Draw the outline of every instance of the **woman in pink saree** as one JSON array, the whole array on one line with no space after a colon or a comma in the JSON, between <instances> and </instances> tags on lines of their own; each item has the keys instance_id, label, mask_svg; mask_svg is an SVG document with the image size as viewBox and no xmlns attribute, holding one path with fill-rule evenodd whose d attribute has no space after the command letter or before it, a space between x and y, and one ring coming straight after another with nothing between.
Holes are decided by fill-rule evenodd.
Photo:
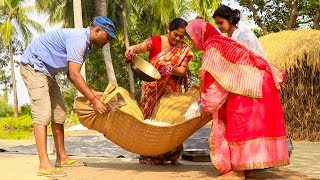
<instances>
[{"instance_id":1,"label":"woman in pink saree","mask_svg":"<svg viewBox=\"0 0 320 180\"><path fill-rule=\"evenodd\" d=\"M199 71L199 76L202 80L201 89L201 104L205 113L212 115L213 121L210 139L210 153L212 162L221 174L225 174L220 178L235 176L244 178L248 170L261 169L289 164L288 149L286 139L286 132L284 119L280 97L280 84L285 80L285 74L267 61L264 57L250 50L243 45L227 37L222 36L211 24L201 19L196 19L187 26L187 32L194 46L203 51L203 56L202 65Z\"/></svg>"}]
</instances>

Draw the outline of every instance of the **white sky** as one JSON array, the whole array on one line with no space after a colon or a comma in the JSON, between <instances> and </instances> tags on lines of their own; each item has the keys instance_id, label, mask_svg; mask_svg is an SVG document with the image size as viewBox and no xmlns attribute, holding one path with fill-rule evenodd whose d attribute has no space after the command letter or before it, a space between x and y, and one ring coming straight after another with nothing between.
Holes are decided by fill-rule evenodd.
<instances>
[{"instance_id":1,"label":"white sky","mask_svg":"<svg viewBox=\"0 0 320 180\"><path fill-rule=\"evenodd\" d=\"M20 74L20 68L15 68L15 72L17 84L17 93L19 106L30 103L28 93ZM248 14L248 12L244 12L243 14L243 9L240 5L233 0L222 0L222 4L224 4L230 6L231 8L238 9L241 11L242 15L242 19L239 23L239 26L256 27L256 26L253 21L246 20L243 19L246 19L245 16L246 13ZM47 22L46 24L47 17L46 15L34 13L35 14L29 14L28 17L38 22L44 26L46 30L46 31L50 31L53 29L61 27L58 25L54 26L56 27L51 27ZM30 5L34 4L34 0L26 0L26 5ZM9 104L13 104L13 101L12 94L9 94ZM33 39L37 38L40 34L34 33L34 35ZM19 61L20 57L15 57L15 59ZM3 94L2 90L0 92L1 96ZM3 89L1 87L0 85L0 89Z\"/></svg>"}]
</instances>

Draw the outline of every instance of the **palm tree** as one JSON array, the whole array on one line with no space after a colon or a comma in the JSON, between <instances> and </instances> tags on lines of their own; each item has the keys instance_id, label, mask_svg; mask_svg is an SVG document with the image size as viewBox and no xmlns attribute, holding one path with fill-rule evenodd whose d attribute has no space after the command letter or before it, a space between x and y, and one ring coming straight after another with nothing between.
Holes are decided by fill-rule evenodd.
<instances>
[{"instance_id":1,"label":"palm tree","mask_svg":"<svg viewBox=\"0 0 320 180\"><path fill-rule=\"evenodd\" d=\"M107 72L107 76L109 81L110 82L117 85L117 82L113 66L112 61L110 49L110 44L108 43L103 47L103 51L105 62ZM94 0L95 10L96 15L108 16L107 15L107 3L109 3L109 1L105 0Z\"/></svg>"},{"instance_id":2,"label":"palm tree","mask_svg":"<svg viewBox=\"0 0 320 180\"><path fill-rule=\"evenodd\" d=\"M131 8L135 9L138 14L138 21L143 21L143 23L148 24L146 27L151 27L152 33L153 34L160 34L164 33L169 21L174 18L177 17L181 17L188 12L185 5L187 1L185 0L131 0Z\"/></svg>"},{"instance_id":3,"label":"palm tree","mask_svg":"<svg viewBox=\"0 0 320 180\"><path fill-rule=\"evenodd\" d=\"M73 6L73 0L35 0L36 8L38 12L44 13L49 15L48 20L48 22L52 25L63 22L62 23L62 27L66 28L70 28L75 26L74 21ZM84 15L87 11L83 11ZM83 4L82 2L81 5Z\"/></svg>"},{"instance_id":4,"label":"palm tree","mask_svg":"<svg viewBox=\"0 0 320 180\"><path fill-rule=\"evenodd\" d=\"M24 0L2 0L0 6L0 11L2 15L0 21L0 33L3 43L9 50L10 62L10 66L12 85L14 104L14 117L18 117L18 103L15 77L14 68L13 51L12 42L12 38L21 34L26 46L30 42L32 34L29 28L33 29L40 33L44 33L44 28L38 23L30 19L26 16L26 12L31 11L35 8L31 6L22 7L21 4Z\"/></svg>"},{"instance_id":5,"label":"palm tree","mask_svg":"<svg viewBox=\"0 0 320 180\"><path fill-rule=\"evenodd\" d=\"M122 9L121 18L122 16L123 27L124 41L126 49L128 49L130 45L129 43L129 39L127 23L127 18L126 14L127 10L127 0L122 0ZM131 94L134 95L135 93L134 81L133 77L133 73L129 65L127 65L128 73L129 77L130 89Z\"/></svg>"},{"instance_id":6,"label":"palm tree","mask_svg":"<svg viewBox=\"0 0 320 180\"><path fill-rule=\"evenodd\" d=\"M218 7L221 3L221 0L191 0L188 5L190 9L193 9L197 15L205 20L210 21L212 14L213 16L213 11L218 8Z\"/></svg>"},{"instance_id":7,"label":"palm tree","mask_svg":"<svg viewBox=\"0 0 320 180\"><path fill-rule=\"evenodd\" d=\"M82 14L82 9L81 4L82 6L81 0L73 0L73 6L74 12L73 10L74 16L74 27L77 28L81 28L83 27ZM81 68L81 74L85 81L86 79L85 64L84 62ZM78 92L78 96L83 96L79 91Z\"/></svg>"}]
</instances>

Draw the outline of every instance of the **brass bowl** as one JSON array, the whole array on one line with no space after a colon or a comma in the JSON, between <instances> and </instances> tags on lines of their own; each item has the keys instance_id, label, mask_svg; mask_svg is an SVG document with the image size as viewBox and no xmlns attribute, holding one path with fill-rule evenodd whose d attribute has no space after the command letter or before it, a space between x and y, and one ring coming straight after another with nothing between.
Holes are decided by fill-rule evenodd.
<instances>
[{"instance_id":1,"label":"brass bowl","mask_svg":"<svg viewBox=\"0 0 320 180\"><path fill-rule=\"evenodd\" d=\"M136 56L131 65L131 68L135 76L136 76L144 81L150 82L155 81L159 79L160 79L161 75L160 74L154 66L148 62L141 58L137 56Z\"/></svg>"}]
</instances>

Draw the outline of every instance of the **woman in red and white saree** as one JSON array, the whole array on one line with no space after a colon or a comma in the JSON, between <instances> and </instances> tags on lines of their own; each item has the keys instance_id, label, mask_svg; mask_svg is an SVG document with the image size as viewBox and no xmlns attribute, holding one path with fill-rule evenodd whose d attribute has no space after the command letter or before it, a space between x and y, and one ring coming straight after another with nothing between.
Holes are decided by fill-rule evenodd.
<instances>
[{"instance_id":1,"label":"woman in red and white saree","mask_svg":"<svg viewBox=\"0 0 320 180\"><path fill-rule=\"evenodd\" d=\"M187 26L187 22L180 18L174 18L169 24L168 31L168 35L156 36L152 36L141 43L128 48L126 52L126 60L129 61L137 54L148 51L149 53L149 62L161 73L161 77L159 80L152 82L143 82L142 87L142 95L140 103L145 119L150 118L150 117L157 102L163 95L182 91L182 85L187 83L188 78L187 76L188 62L192 59L193 55L188 45L183 40L186 33L184 28ZM159 165L166 164L168 160L173 164L178 164L177 160L183 150L182 145L173 150L160 156L154 156L150 157L142 156L139 158L139 162L145 164L154 164Z\"/></svg>"},{"instance_id":2,"label":"woman in red and white saree","mask_svg":"<svg viewBox=\"0 0 320 180\"><path fill-rule=\"evenodd\" d=\"M182 41L178 44L174 46L170 46L165 49L161 49L163 41L163 38L160 36L153 36L145 41L148 47L149 55L149 62L160 71L162 77L158 80L153 82L143 82L142 87L142 95L140 103L142 109L144 114L145 118L149 118L151 115L156 104L161 97L166 94L174 93L178 92L182 92L182 85L187 83L188 78L186 72L182 73L183 76L172 75L172 73L164 72L169 70L174 71L173 67L174 68L182 67L187 71L187 66L188 62L192 59L192 53L190 49L186 43ZM162 70L166 67L170 68L167 70Z\"/></svg>"},{"instance_id":3,"label":"woman in red and white saree","mask_svg":"<svg viewBox=\"0 0 320 180\"><path fill-rule=\"evenodd\" d=\"M243 45L227 37L222 36L210 23L200 19L196 19L187 26L187 32L194 46L203 51L203 55L202 66L199 71L199 76L202 80L201 89L201 102L204 112L212 114L213 122L210 138L211 160L220 173L230 178L230 175L244 177L245 175L245 170L259 169L290 164L289 163L288 149L286 139L286 132L284 119L280 97L280 84L285 80L285 74L270 63L262 56L250 50Z\"/></svg>"}]
</instances>

